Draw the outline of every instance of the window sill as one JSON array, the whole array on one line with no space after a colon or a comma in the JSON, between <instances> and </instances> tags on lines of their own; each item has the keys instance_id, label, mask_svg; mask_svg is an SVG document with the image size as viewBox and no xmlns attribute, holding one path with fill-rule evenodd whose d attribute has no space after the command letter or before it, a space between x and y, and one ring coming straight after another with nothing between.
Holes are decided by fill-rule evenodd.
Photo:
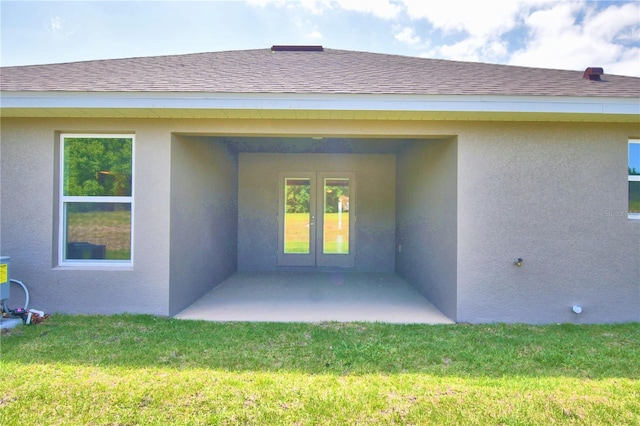
<instances>
[{"instance_id":1,"label":"window sill","mask_svg":"<svg viewBox=\"0 0 640 426\"><path fill-rule=\"evenodd\" d=\"M114 263L63 263L65 264L58 265L53 268L55 270L62 270L69 271L73 270L84 271L133 271L133 264L129 263L120 263L122 264Z\"/></svg>"}]
</instances>

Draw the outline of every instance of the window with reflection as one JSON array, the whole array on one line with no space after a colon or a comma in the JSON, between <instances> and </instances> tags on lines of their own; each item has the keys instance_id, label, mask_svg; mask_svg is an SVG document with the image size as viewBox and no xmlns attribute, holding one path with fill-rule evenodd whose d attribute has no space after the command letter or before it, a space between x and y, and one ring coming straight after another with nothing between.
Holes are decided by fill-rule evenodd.
<instances>
[{"instance_id":1,"label":"window with reflection","mask_svg":"<svg viewBox=\"0 0 640 426\"><path fill-rule=\"evenodd\" d=\"M62 134L61 139L60 228L60 239L59 256L61 264L96 263L130 264L132 260L133 157L134 139L133 135L80 135Z\"/></svg>"},{"instance_id":2,"label":"window with reflection","mask_svg":"<svg viewBox=\"0 0 640 426\"><path fill-rule=\"evenodd\" d=\"M629 196L628 203L628 208L629 218L640 219L640 140L629 140L628 157L628 192Z\"/></svg>"}]
</instances>

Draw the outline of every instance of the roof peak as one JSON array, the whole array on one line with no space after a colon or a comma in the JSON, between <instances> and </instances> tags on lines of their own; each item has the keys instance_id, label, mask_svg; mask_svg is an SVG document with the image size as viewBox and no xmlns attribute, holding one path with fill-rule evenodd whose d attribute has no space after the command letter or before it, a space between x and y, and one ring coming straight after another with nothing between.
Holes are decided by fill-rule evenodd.
<instances>
[{"instance_id":1,"label":"roof peak","mask_svg":"<svg viewBox=\"0 0 640 426\"><path fill-rule=\"evenodd\" d=\"M270 48L272 52L278 52L285 51L289 52L296 51L294 52L305 51L318 51L322 52L324 50L322 45L274 45Z\"/></svg>"}]
</instances>

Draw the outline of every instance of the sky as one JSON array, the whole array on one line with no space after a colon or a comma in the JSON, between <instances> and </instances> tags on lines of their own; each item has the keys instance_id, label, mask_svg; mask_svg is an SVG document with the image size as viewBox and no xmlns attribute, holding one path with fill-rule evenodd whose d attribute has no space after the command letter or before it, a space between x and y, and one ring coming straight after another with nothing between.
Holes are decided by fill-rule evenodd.
<instances>
[{"instance_id":1,"label":"sky","mask_svg":"<svg viewBox=\"0 0 640 426\"><path fill-rule=\"evenodd\" d=\"M586 67L603 67L605 73L640 77L640 1L529 0L343 0L149 1L18 1L0 0L0 65L9 66L248 49L262 49L277 45L322 45L326 48L352 50L423 57L583 71Z\"/></svg>"}]
</instances>

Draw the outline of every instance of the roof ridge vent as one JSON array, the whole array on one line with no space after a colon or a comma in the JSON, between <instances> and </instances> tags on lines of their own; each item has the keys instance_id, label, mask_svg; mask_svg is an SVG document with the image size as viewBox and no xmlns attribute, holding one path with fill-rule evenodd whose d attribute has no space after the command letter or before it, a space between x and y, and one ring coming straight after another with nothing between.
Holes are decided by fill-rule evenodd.
<instances>
[{"instance_id":1,"label":"roof ridge vent","mask_svg":"<svg viewBox=\"0 0 640 426\"><path fill-rule=\"evenodd\" d=\"M584 71L583 78L586 79L595 81L599 81L601 80L600 76L604 73L603 68L599 67L589 67Z\"/></svg>"},{"instance_id":2,"label":"roof ridge vent","mask_svg":"<svg viewBox=\"0 0 640 426\"><path fill-rule=\"evenodd\" d=\"M303 52L312 51L318 51L322 52L324 50L322 45L274 45L270 48L272 52L285 52L283 51L292 52L296 52L305 51Z\"/></svg>"}]
</instances>

